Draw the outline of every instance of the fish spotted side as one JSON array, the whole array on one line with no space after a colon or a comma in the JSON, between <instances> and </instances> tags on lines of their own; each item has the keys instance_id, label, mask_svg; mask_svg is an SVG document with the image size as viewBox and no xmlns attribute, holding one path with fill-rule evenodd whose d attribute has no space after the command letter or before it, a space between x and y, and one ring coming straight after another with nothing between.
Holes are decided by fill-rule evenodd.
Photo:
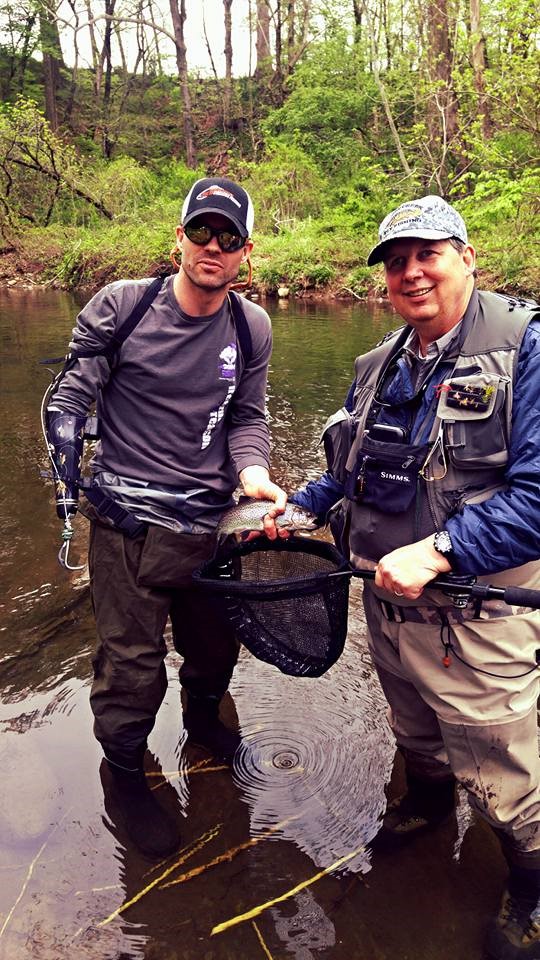
<instances>
[{"instance_id":1,"label":"fish spotted side","mask_svg":"<svg viewBox=\"0 0 540 960\"><path fill-rule=\"evenodd\" d=\"M252 499L244 499L230 509L222 516L217 529L218 539L222 539L230 535L247 532L264 530L263 517L275 506L272 501ZM292 533L298 531L309 531L314 530L320 526L315 514L293 503L287 503L284 513L275 518L276 526L281 529L287 529Z\"/></svg>"}]
</instances>

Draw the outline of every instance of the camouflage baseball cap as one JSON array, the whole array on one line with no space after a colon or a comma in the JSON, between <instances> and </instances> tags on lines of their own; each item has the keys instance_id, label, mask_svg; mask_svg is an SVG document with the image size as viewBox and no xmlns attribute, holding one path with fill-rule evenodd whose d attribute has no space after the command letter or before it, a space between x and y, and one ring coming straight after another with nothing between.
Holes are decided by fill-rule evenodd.
<instances>
[{"instance_id":1,"label":"camouflage baseball cap","mask_svg":"<svg viewBox=\"0 0 540 960\"><path fill-rule=\"evenodd\" d=\"M465 223L457 211L439 196L429 195L416 200L405 202L385 217L379 228L379 241L369 254L367 264L371 267L384 259L384 247L390 241L406 237L414 237L424 239L443 239L456 238L466 244L468 241Z\"/></svg>"}]
</instances>

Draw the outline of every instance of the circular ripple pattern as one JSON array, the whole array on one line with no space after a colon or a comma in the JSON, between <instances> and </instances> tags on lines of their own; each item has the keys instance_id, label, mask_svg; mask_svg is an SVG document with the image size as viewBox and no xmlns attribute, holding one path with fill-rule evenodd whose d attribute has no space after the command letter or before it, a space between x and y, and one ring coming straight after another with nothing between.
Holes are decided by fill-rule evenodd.
<instances>
[{"instance_id":1,"label":"circular ripple pattern","mask_svg":"<svg viewBox=\"0 0 540 960\"><path fill-rule=\"evenodd\" d=\"M273 758L273 765L281 769L290 769L298 766L300 758L296 753L288 752L278 752Z\"/></svg>"},{"instance_id":2,"label":"circular ripple pattern","mask_svg":"<svg viewBox=\"0 0 540 960\"><path fill-rule=\"evenodd\" d=\"M242 715L243 742L235 758L234 776L244 798L251 808L251 829L255 834L282 823L276 835L293 841L321 867L328 866L339 858L366 845L380 828L380 817L386 805L384 786L389 779L395 747L384 716L385 702L370 665L364 663L350 636L345 653L332 670L316 681L287 677L251 658L242 663L240 690L232 692L239 702L244 689L246 709ZM369 869L369 856L363 852L344 869Z\"/></svg>"}]
</instances>

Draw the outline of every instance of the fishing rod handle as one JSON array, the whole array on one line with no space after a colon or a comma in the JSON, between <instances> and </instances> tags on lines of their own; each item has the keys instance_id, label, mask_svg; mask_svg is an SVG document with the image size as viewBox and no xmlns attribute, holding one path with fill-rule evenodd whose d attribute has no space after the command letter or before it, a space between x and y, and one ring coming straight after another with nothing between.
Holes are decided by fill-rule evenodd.
<instances>
[{"instance_id":1,"label":"fishing rod handle","mask_svg":"<svg viewBox=\"0 0 540 960\"><path fill-rule=\"evenodd\" d=\"M488 584L460 584L442 576L426 583L425 587L431 589L439 589L445 592L462 592L470 597L488 600L493 599L503 600L507 605L526 607L534 609L540 609L540 590L518 587L495 587ZM366 569L356 570L351 569L350 573L353 576L371 580L375 579L375 571Z\"/></svg>"},{"instance_id":2,"label":"fishing rod handle","mask_svg":"<svg viewBox=\"0 0 540 960\"><path fill-rule=\"evenodd\" d=\"M540 590L510 586L510 587L497 588L488 586L489 593L488 597L495 599L495 593L503 599L505 603L512 606L527 607L535 609L540 609ZM473 596L477 596L477 589L482 585L476 585L473 589Z\"/></svg>"}]
</instances>

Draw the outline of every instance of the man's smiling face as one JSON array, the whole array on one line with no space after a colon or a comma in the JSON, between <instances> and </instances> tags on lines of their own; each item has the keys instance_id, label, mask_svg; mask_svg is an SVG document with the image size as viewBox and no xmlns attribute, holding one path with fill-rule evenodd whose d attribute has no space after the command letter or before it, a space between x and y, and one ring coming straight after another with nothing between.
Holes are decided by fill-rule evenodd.
<instances>
[{"instance_id":1,"label":"man's smiling face","mask_svg":"<svg viewBox=\"0 0 540 960\"><path fill-rule=\"evenodd\" d=\"M384 268L390 302L407 323L416 328L421 336L430 342L445 334L462 319L474 285L473 273L475 262L474 248L466 244L459 250L448 240L429 240L417 238L404 238L390 242L384 253Z\"/></svg>"}]
</instances>

